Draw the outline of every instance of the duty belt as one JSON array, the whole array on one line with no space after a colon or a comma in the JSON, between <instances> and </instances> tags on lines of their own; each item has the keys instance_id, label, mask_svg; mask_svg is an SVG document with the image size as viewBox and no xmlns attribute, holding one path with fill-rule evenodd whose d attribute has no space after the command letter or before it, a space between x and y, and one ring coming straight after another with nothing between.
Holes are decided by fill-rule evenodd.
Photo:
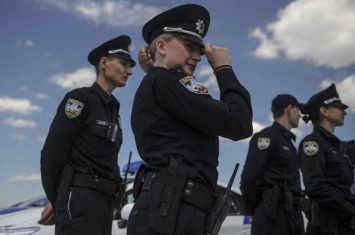
<instances>
[{"instance_id":1,"label":"duty belt","mask_svg":"<svg viewBox=\"0 0 355 235\"><path fill-rule=\"evenodd\" d=\"M189 178L186 182L183 193L182 198L182 200L193 205L202 210L206 212L209 212L213 206L215 202L216 197L209 188L190 179ZM142 186L142 191L146 191L150 189L150 184L156 173L157 172L148 172L144 178L144 182Z\"/></svg>"},{"instance_id":2,"label":"duty belt","mask_svg":"<svg viewBox=\"0 0 355 235\"><path fill-rule=\"evenodd\" d=\"M81 187L88 188L100 191L105 193L110 196L115 195L118 191L120 184L114 181L111 181L97 176L82 174L75 173L72 180L72 186L77 187Z\"/></svg>"}]
</instances>

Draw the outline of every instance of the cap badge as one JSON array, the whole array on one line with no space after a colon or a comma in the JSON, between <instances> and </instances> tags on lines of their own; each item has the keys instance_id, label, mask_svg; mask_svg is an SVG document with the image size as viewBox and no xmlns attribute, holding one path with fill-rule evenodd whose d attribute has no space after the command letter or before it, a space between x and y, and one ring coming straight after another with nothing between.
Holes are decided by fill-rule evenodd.
<instances>
[{"instance_id":1,"label":"cap badge","mask_svg":"<svg viewBox=\"0 0 355 235\"><path fill-rule=\"evenodd\" d=\"M130 43L127 48L128 48L128 52L131 53L131 51L132 47Z\"/></svg>"},{"instance_id":2,"label":"cap badge","mask_svg":"<svg viewBox=\"0 0 355 235\"><path fill-rule=\"evenodd\" d=\"M79 116L85 104L77 100L69 98L65 107L65 111L66 115L70 118L73 118Z\"/></svg>"},{"instance_id":3,"label":"cap badge","mask_svg":"<svg viewBox=\"0 0 355 235\"><path fill-rule=\"evenodd\" d=\"M204 30L204 25L205 27L203 20L197 19L199 20L195 23L197 27L196 26L196 30L198 30L199 34L203 34Z\"/></svg>"},{"instance_id":4,"label":"cap badge","mask_svg":"<svg viewBox=\"0 0 355 235\"><path fill-rule=\"evenodd\" d=\"M207 88L202 84L199 82L195 80L193 76L187 76L182 79L179 80L181 84L191 92L197 94L201 94L206 95L204 94L209 94L209 92Z\"/></svg>"},{"instance_id":5,"label":"cap badge","mask_svg":"<svg viewBox=\"0 0 355 235\"><path fill-rule=\"evenodd\" d=\"M340 101L341 103L341 100L339 98L335 97L329 99L324 101L324 104L328 104L333 102L336 101Z\"/></svg>"},{"instance_id":6,"label":"cap badge","mask_svg":"<svg viewBox=\"0 0 355 235\"><path fill-rule=\"evenodd\" d=\"M257 145L260 150L262 150L266 149L270 146L270 142L271 142L270 138L260 137L259 137L257 141Z\"/></svg>"},{"instance_id":7,"label":"cap badge","mask_svg":"<svg viewBox=\"0 0 355 235\"><path fill-rule=\"evenodd\" d=\"M312 141L306 141L308 142L303 142L303 149L304 153L308 156L312 156L316 154L319 150L319 146L318 142Z\"/></svg>"}]
</instances>

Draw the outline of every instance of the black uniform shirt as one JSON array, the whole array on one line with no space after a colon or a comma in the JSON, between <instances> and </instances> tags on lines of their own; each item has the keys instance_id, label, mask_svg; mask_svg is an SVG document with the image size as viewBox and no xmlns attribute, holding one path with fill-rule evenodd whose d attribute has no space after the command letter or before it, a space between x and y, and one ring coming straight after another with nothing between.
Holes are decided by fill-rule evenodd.
<instances>
[{"instance_id":1,"label":"black uniform shirt","mask_svg":"<svg viewBox=\"0 0 355 235\"><path fill-rule=\"evenodd\" d=\"M252 134L252 112L249 93L239 82L231 69L222 69L216 75L219 87L221 91L220 97L221 101L212 99L206 88L191 77L177 70L158 67L153 67L143 79L137 91L134 101L131 119L131 123L136 142L137 148L142 159L152 165L167 165L169 155L182 156L189 167L189 177L204 184L215 187L218 175L216 168L218 164L219 144L218 135L235 140L246 138Z\"/></svg>"},{"instance_id":2,"label":"black uniform shirt","mask_svg":"<svg viewBox=\"0 0 355 235\"><path fill-rule=\"evenodd\" d=\"M119 102L111 95L110 97L96 82L89 88L84 88L76 89L66 94L58 108L57 113L52 123L45 143L41 153L41 170L43 186L48 197L52 204L55 204L56 200L57 187L61 173L64 167L68 162L72 162L77 173L96 175L111 180L120 181L120 175L119 168L117 163L118 155L122 141L122 132L118 115L119 107ZM116 126L117 133L114 139L114 130Z\"/></svg>"},{"instance_id":3,"label":"black uniform shirt","mask_svg":"<svg viewBox=\"0 0 355 235\"><path fill-rule=\"evenodd\" d=\"M257 205L261 197L263 190L271 187L276 184L285 191L286 185L293 194L297 196L301 195L301 191L299 167L296 149L292 141L296 138L294 134L286 129L276 121L273 125L264 129L258 133L254 134L250 142L249 150L241 177L241 187L243 198L245 201L247 212L251 213Z\"/></svg>"},{"instance_id":4,"label":"black uniform shirt","mask_svg":"<svg viewBox=\"0 0 355 235\"><path fill-rule=\"evenodd\" d=\"M350 188L353 182L353 168L350 159L344 155L340 148L341 142L337 137L320 126L316 125L312 133L304 138L300 143L299 148L299 154L302 161L302 168L305 190L308 197L334 209L335 213L340 213L351 218L355 215L355 196L350 193Z\"/></svg>"}]
</instances>

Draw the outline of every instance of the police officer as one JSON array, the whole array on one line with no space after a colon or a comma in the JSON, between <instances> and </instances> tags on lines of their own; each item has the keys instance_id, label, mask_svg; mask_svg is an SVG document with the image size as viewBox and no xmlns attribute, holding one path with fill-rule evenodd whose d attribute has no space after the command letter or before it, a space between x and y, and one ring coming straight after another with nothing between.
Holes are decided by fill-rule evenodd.
<instances>
[{"instance_id":1,"label":"police officer","mask_svg":"<svg viewBox=\"0 0 355 235\"><path fill-rule=\"evenodd\" d=\"M355 196L350 192L350 188L353 182L353 166L348 156L348 152L341 148L342 142L334 135L335 127L344 125L344 117L348 106L342 103L337 92L335 85L331 84L328 88L312 96L300 112L306 115L302 118L307 122L311 120L314 127L313 132L304 138L299 145L299 156L302 162L302 171L305 188L305 192L312 202L311 210L312 214L307 229L310 234L318 234L349 235L355 233L351 228L351 221L355 216Z\"/></svg>"},{"instance_id":2,"label":"police officer","mask_svg":"<svg viewBox=\"0 0 355 235\"><path fill-rule=\"evenodd\" d=\"M288 94L280 94L273 99L271 108L275 122L271 126L264 129L258 133L254 134L250 142L249 150L241 177L241 190L247 214L253 215L251 231L251 235L299 235L304 234L304 228L301 210L302 193L300 183L299 164L297 160L297 152L294 143L296 137L290 130L298 127L299 120L300 116L299 112L302 105L298 102L296 98Z\"/></svg>"},{"instance_id":3,"label":"police officer","mask_svg":"<svg viewBox=\"0 0 355 235\"><path fill-rule=\"evenodd\" d=\"M113 203L119 189L121 179L118 163L118 155L122 142L122 133L119 112L119 101L111 94L116 87L122 87L126 85L128 77L132 75L131 67L135 66L135 61L131 60L130 52L131 40L127 35L122 35L106 42L92 50L88 56L88 60L96 69L97 75L96 80L92 86L73 90L67 93L57 109L57 113L53 120L41 154L41 169L42 183L47 196L51 203L52 209L45 208L43 212L44 216L48 216L50 210L55 210L55 228L56 234L111 234L112 227ZM46 219L42 217L41 221L45 223Z\"/></svg>"},{"instance_id":4,"label":"police officer","mask_svg":"<svg viewBox=\"0 0 355 235\"><path fill-rule=\"evenodd\" d=\"M234 73L231 64L230 55L227 49L202 42L207 32L210 20L209 13L203 6L192 4L186 4L168 10L156 16L143 26L143 37L149 46L142 48L139 53L140 66L148 73L143 79L136 93L132 109L131 124L140 156L147 164L142 178L137 174L134 191L140 191L128 221L127 234L203 234L203 229L208 211L212 208L214 201L213 193L216 187L218 175L217 171L219 146L218 141L218 135L235 140L246 138L252 134L252 111L249 93L241 84ZM197 81L193 74L204 53L215 73L221 93L220 100L213 99L204 85Z\"/></svg>"}]
</instances>

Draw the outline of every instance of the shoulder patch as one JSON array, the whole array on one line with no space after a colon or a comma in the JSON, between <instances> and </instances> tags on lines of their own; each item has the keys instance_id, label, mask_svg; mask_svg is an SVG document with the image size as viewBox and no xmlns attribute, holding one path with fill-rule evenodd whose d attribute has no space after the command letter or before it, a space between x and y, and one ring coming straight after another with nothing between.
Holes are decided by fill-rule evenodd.
<instances>
[{"instance_id":1,"label":"shoulder patch","mask_svg":"<svg viewBox=\"0 0 355 235\"><path fill-rule=\"evenodd\" d=\"M79 116L85 104L77 100L69 98L67 102L65 107L65 111L66 115L70 118L73 118Z\"/></svg>"},{"instance_id":2,"label":"shoulder patch","mask_svg":"<svg viewBox=\"0 0 355 235\"><path fill-rule=\"evenodd\" d=\"M304 142L303 143L303 149L304 153L308 156L312 156L316 154L319 150L319 146L318 142L314 141L306 141Z\"/></svg>"},{"instance_id":3,"label":"shoulder patch","mask_svg":"<svg viewBox=\"0 0 355 235\"><path fill-rule=\"evenodd\" d=\"M187 76L179 80L181 84L191 92L197 94L209 94L209 92L207 88L201 83L195 80L196 79L192 76Z\"/></svg>"},{"instance_id":4,"label":"shoulder patch","mask_svg":"<svg viewBox=\"0 0 355 235\"><path fill-rule=\"evenodd\" d=\"M267 149L270 145L271 139L269 138L263 137L259 137L257 141L257 145L260 150L262 150Z\"/></svg>"}]
</instances>

